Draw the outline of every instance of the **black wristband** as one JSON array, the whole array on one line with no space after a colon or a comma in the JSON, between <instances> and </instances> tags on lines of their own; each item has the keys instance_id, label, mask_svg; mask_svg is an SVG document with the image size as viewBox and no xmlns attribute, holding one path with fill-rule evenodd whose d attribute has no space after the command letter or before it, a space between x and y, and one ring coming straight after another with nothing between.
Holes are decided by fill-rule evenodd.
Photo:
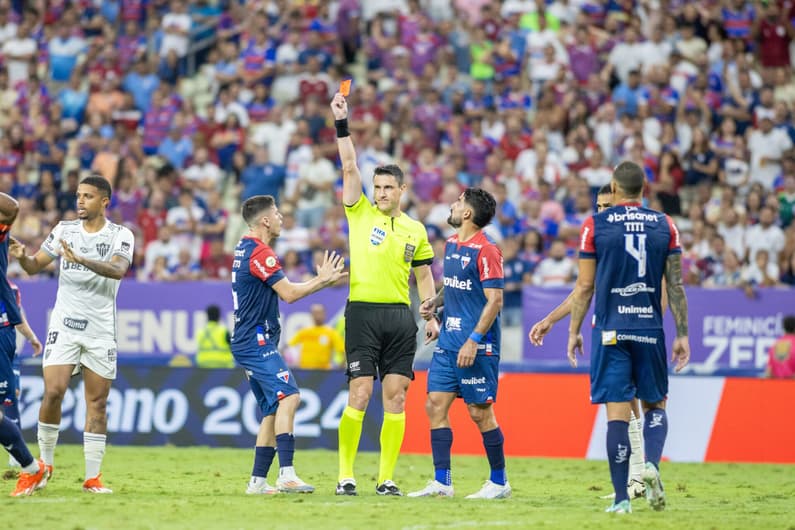
<instances>
[{"instance_id":1,"label":"black wristband","mask_svg":"<svg viewBox=\"0 0 795 530\"><path fill-rule=\"evenodd\" d=\"M342 138L350 136L350 133L348 127L348 121L346 117L345 119L335 120L334 124L336 129L336 134L337 138Z\"/></svg>"}]
</instances>

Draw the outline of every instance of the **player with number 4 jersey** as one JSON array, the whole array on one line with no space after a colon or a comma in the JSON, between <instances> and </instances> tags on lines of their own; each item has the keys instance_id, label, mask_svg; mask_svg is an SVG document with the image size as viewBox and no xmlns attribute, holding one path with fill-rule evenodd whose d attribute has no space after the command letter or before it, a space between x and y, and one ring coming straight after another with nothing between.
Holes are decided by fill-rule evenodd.
<instances>
[{"instance_id":1,"label":"player with number 4 jersey","mask_svg":"<svg viewBox=\"0 0 795 530\"><path fill-rule=\"evenodd\" d=\"M592 403L605 403L607 411L607 451L616 502L606 511L616 513L631 513L631 507L626 486L629 474L630 441L628 431L632 399L637 395L645 413L644 433L646 464L643 475L647 499L654 510L665 508L665 496L659 474L659 465L668 428L665 406L668 390L668 370L662 322L661 288L665 277L669 304L676 323L677 337L672 348L677 372L687 364L689 355L687 302L682 281L679 233L668 215L640 206L646 177L641 167L626 161L614 170L611 185L616 205L587 219L581 228L579 274L573 297L567 354L572 365L577 365L576 352L582 353L581 325L595 291L595 321L590 371Z\"/></svg>"}]
</instances>

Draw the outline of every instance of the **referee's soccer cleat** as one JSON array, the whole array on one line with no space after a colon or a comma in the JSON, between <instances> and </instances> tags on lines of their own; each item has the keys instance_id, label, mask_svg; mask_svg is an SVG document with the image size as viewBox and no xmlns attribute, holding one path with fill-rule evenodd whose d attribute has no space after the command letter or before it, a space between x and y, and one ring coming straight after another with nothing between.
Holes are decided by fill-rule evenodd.
<instances>
[{"instance_id":1,"label":"referee's soccer cleat","mask_svg":"<svg viewBox=\"0 0 795 530\"><path fill-rule=\"evenodd\" d=\"M605 510L607 513L624 514L631 514L632 512L631 505L629 500L624 500L618 503L614 503Z\"/></svg>"},{"instance_id":2,"label":"referee's soccer cleat","mask_svg":"<svg viewBox=\"0 0 795 530\"><path fill-rule=\"evenodd\" d=\"M376 494L383 496L403 496L403 494L395 483L391 480L385 480L384 482L376 487Z\"/></svg>"},{"instance_id":3,"label":"referee's soccer cleat","mask_svg":"<svg viewBox=\"0 0 795 530\"><path fill-rule=\"evenodd\" d=\"M651 508L656 511L661 511L665 509L666 503L666 499L658 469L651 462L647 462L643 474L643 478L645 485L645 496Z\"/></svg>"},{"instance_id":4,"label":"referee's soccer cleat","mask_svg":"<svg viewBox=\"0 0 795 530\"><path fill-rule=\"evenodd\" d=\"M252 477L247 485L246 494L251 495L271 495L276 494L280 491L275 487L269 485L263 477Z\"/></svg>"},{"instance_id":5,"label":"referee's soccer cleat","mask_svg":"<svg viewBox=\"0 0 795 530\"><path fill-rule=\"evenodd\" d=\"M436 480L430 480L424 489L415 492L411 492L406 495L409 497L429 497L433 496L448 497L454 497L454 490L452 485L448 486L441 483Z\"/></svg>"},{"instance_id":6,"label":"referee's soccer cleat","mask_svg":"<svg viewBox=\"0 0 795 530\"><path fill-rule=\"evenodd\" d=\"M465 497L468 499L503 499L511 497L512 491L510 484L507 482L503 485L499 485L489 480L487 480L479 491Z\"/></svg>"},{"instance_id":7,"label":"referee's soccer cleat","mask_svg":"<svg viewBox=\"0 0 795 530\"><path fill-rule=\"evenodd\" d=\"M628 485L628 494L630 499L636 499L644 497L646 488L644 483L641 477L631 479Z\"/></svg>"},{"instance_id":8,"label":"referee's soccer cleat","mask_svg":"<svg viewBox=\"0 0 795 530\"><path fill-rule=\"evenodd\" d=\"M46 466L40 459L38 462L38 472L34 474L30 473L21 472L14 491L10 495L14 497L25 496L31 495L36 490L41 489L47 484L47 475Z\"/></svg>"},{"instance_id":9,"label":"referee's soccer cleat","mask_svg":"<svg viewBox=\"0 0 795 530\"><path fill-rule=\"evenodd\" d=\"M83 485L83 491L87 493L106 494L111 494L112 490L105 487L102 483L100 479L101 473L93 478L86 480Z\"/></svg>"},{"instance_id":10,"label":"referee's soccer cleat","mask_svg":"<svg viewBox=\"0 0 795 530\"><path fill-rule=\"evenodd\" d=\"M339 495L352 496L357 496L356 483L354 479L344 479L337 483L335 495Z\"/></svg>"}]
</instances>

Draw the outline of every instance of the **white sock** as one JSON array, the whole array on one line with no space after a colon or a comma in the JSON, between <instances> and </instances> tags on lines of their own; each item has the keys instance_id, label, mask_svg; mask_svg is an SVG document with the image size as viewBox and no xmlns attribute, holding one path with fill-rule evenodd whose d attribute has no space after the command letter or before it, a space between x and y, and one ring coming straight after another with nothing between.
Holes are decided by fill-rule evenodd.
<instances>
[{"instance_id":1,"label":"white sock","mask_svg":"<svg viewBox=\"0 0 795 530\"><path fill-rule=\"evenodd\" d=\"M97 477L99 475L102 462L105 451L107 435L84 432L85 478L86 480Z\"/></svg>"},{"instance_id":2,"label":"white sock","mask_svg":"<svg viewBox=\"0 0 795 530\"><path fill-rule=\"evenodd\" d=\"M631 449L630 462L630 479L641 477L643 471L645 462L643 446L642 432L643 428L641 419L635 417L633 412L629 424L629 437Z\"/></svg>"},{"instance_id":3,"label":"white sock","mask_svg":"<svg viewBox=\"0 0 795 530\"><path fill-rule=\"evenodd\" d=\"M250 481L249 484L253 486L258 486L266 481L266 477L259 477L251 475Z\"/></svg>"},{"instance_id":4,"label":"white sock","mask_svg":"<svg viewBox=\"0 0 795 530\"><path fill-rule=\"evenodd\" d=\"M28 466L24 467L22 467L22 472L35 475L39 472L39 462L38 460L34 458L34 459Z\"/></svg>"},{"instance_id":5,"label":"white sock","mask_svg":"<svg viewBox=\"0 0 795 530\"><path fill-rule=\"evenodd\" d=\"M21 465L13 456L9 454L9 458L8 465L10 467L20 467Z\"/></svg>"},{"instance_id":6,"label":"white sock","mask_svg":"<svg viewBox=\"0 0 795 530\"><path fill-rule=\"evenodd\" d=\"M295 477L295 473L294 466L289 466L285 467L281 467L279 471L279 476L282 477L286 477L291 478Z\"/></svg>"},{"instance_id":7,"label":"white sock","mask_svg":"<svg viewBox=\"0 0 795 530\"><path fill-rule=\"evenodd\" d=\"M49 424L39 421L37 435L40 453L40 457L47 465L53 465L54 461L54 452L59 436L59 425Z\"/></svg>"}]
</instances>

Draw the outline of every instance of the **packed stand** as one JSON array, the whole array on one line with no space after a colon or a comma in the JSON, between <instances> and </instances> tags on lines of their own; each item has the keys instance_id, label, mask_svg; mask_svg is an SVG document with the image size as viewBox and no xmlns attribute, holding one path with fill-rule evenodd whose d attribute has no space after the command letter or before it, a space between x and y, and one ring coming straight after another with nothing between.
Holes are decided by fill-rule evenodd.
<instances>
[{"instance_id":1,"label":"packed stand","mask_svg":"<svg viewBox=\"0 0 795 530\"><path fill-rule=\"evenodd\" d=\"M342 0L327 2L251 1L63 1L0 2L0 171L2 190L20 199L20 213L13 235L35 248L58 220L74 218L74 192L81 176L95 170L113 182L112 220L133 228L139 241L132 273L142 280L228 279L232 249L244 229L235 213L241 200L263 192L277 197L285 223L276 247L289 277L298 280L310 273L318 249L346 250L346 223L339 201L340 175L328 102L342 79L353 77L351 128L367 193L374 167L396 161L409 175L406 209L425 223L438 254L442 251L450 205L465 186L479 185L494 193L500 206L490 233L501 242L505 258L507 323L521 320L521 285L566 285L575 280L578 228L594 210L596 190L610 181L612 167L625 158L639 163L648 174L648 206L672 214L681 228L686 284L747 289L795 284L795 150L793 53L795 2L633 1Z\"/></svg>"}]
</instances>

